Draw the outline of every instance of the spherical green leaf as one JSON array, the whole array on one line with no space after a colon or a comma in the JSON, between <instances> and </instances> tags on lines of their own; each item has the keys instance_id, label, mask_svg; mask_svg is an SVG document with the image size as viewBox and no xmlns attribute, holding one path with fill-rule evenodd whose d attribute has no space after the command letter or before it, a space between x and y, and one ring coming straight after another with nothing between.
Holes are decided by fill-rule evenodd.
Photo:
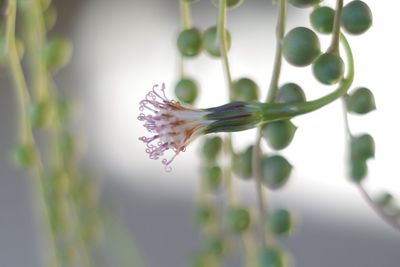
<instances>
[{"instance_id":1,"label":"spherical green leaf","mask_svg":"<svg viewBox=\"0 0 400 267\"><path fill-rule=\"evenodd\" d=\"M352 138L351 143L351 158L355 160L364 160L364 161L374 157L375 155L375 144L374 140L372 136L368 134L364 134L362 135L356 136Z\"/></svg>"},{"instance_id":2,"label":"spherical green leaf","mask_svg":"<svg viewBox=\"0 0 400 267\"><path fill-rule=\"evenodd\" d=\"M239 6L243 1L244 0L226 0L227 4L228 7L231 8ZM212 3L217 7L219 7L219 1L222 1L220 0L211 0Z\"/></svg>"},{"instance_id":3,"label":"spherical green leaf","mask_svg":"<svg viewBox=\"0 0 400 267\"><path fill-rule=\"evenodd\" d=\"M283 156L277 155L268 157L264 157L262 161L263 178L262 182L271 189L278 189L282 187L288 180L290 176L292 170L292 166Z\"/></svg>"},{"instance_id":4,"label":"spherical green leaf","mask_svg":"<svg viewBox=\"0 0 400 267\"><path fill-rule=\"evenodd\" d=\"M313 65L313 73L317 80L324 84L329 85L335 84L341 80L344 74L344 63L340 56L332 53L324 53L317 58Z\"/></svg>"},{"instance_id":5,"label":"spherical green leaf","mask_svg":"<svg viewBox=\"0 0 400 267\"><path fill-rule=\"evenodd\" d=\"M220 45L219 36L217 36L217 28L218 27L214 26L209 28L204 32L203 37L203 47L208 54L214 57L220 57ZM228 30L226 28L225 30L225 35L227 46L227 50L228 52L231 46L231 36Z\"/></svg>"},{"instance_id":6,"label":"spherical green leaf","mask_svg":"<svg viewBox=\"0 0 400 267\"><path fill-rule=\"evenodd\" d=\"M278 209L273 212L267 219L267 225L270 231L276 235L280 235L287 234L291 231L292 225L292 219L291 215L288 210L282 209Z\"/></svg>"},{"instance_id":7,"label":"spherical green leaf","mask_svg":"<svg viewBox=\"0 0 400 267\"><path fill-rule=\"evenodd\" d=\"M280 150L286 148L292 141L297 128L290 120L281 120L279 121L272 122L263 125L262 130L262 134L264 138L271 147L276 150Z\"/></svg>"},{"instance_id":8,"label":"spherical green leaf","mask_svg":"<svg viewBox=\"0 0 400 267\"><path fill-rule=\"evenodd\" d=\"M203 177L205 181L205 183L209 190L216 191L220 186L222 182L222 169L218 166L210 166L212 167L208 167L203 170Z\"/></svg>"},{"instance_id":9,"label":"spherical green leaf","mask_svg":"<svg viewBox=\"0 0 400 267\"><path fill-rule=\"evenodd\" d=\"M13 153L14 159L17 165L24 168L27 168L32 166L35 160L35 152L33 146L29 144L20 144L14 149Z\"/></svg>"},{"instance_id":10,"label":"spherical green leaf","mask_svg":"<svg viewBox=\"0 0 400 267\"><path fill-rule=\"evenodd\" d=\"M236 175L240 178L246 179L251 179L252 177L252 162L253 152L254 146L249 146L245 151L236 155L234 155L233 164L233 170Z\"/></svg>"},{"instance_id":11,"label":"spherical green leaf","mask_svg":"<svg viewBox=\"0 0 400 267\"><path fill-rule=\"evenodd\" d=\"M305 102L306 100L305 94L302 88L298 85L294 83L287 83L285 84L279 88L277 98L277 102L282 103L294 103Z\"/></svg>"},{"instance_id":12,"label":"spherical green leaf","mask_svg":"<svg viewBox=\"0 0 400 267\"><path fill-rule=\"evenodd\" d=\"M235 101L249 101L258 100L259 96L259 88L257 84L252 80L248 78L241 78L241 79L234 81L232 87L233 85L233 97Z\"/></svg>"},{"instance_id":13,"label":"spherical green leaf","mask_svg":"<svg viewBox=\"0 0 400 267\"><path fill-rule=\"evenodd\" d=\"M268 247L261 250L259 254L260 267L283 267L285 266L284 261L284 255L282 251L276 248L272 247Z\"/></svg>"},{"instance_id":14,"label":"spherical green leaf","mask_svg":"<svg viewBox=\"0 0 400 267\"><path fill-rule=\"evenodd\" d=\"M318 38L316 34L311 30L307 28L303 27L297 27L288 32L283 41L283 55L288 62L293 65L298 67L310 65L320 53L320 43Z\"/></svg>"},{"instance_id":15,"label":"spherical green leaf","mask_svg":"<svg viewBox=\"0 0 400 267\"><path fill-rule=\"evenodd\" d=\"M65 66L69 61L71 57L72 51L72 45L70 41L65 38L61 37L52 37L46 44L43 53L44 60L46 64L47 70L50 72L54 72Z\"/></svg>"},{"instance_id":16,"label":"spherical green leaf","mask_svg":"<svg viewBox=\"0 0 400 267\"><path fill-rule=\"evenodd\" d=\"M324 7L319 7L314 9L312 13L310 15L310 20L311 24L315 30L321 33L332 33L334 21L335 11L331 7L323 6Z\"/></svg>"},{"instance_id":17,"label":"spherical green leaf","mask_svg":"<svg viewBox=\"0 0 400 267\"><path fill-rule=\"evenodd\" d=\"M351 2L344 6L341 19L341 23L343 27L348 33L356 35L361 34L367 31L371 27L372 23L372 13L368 5L362 1L356 0Z\"/></svg>"},{"instance_id":18,"label":"spherical green leaf","mask_svg":"<svg viewBox=\"0 0 400 267\"><path fill-rule=\"evenodd\" d=\"M204 139L204 142L202 148L202 154L204 158L205 159L209 162L214 162L220 153L222 148L222 138L218 136L213 136L215 137L208 137Z\"/></svg>"},{"instance_id":19,"label":"spherical green leaf","mask_svg":"<svg viewBox=\"0 0 400 267\"><path fill-rule=\"evenodd\" d=\"M366 161L362 159L352 159L350 162L350 177L353 182L358 183L362 181L366 176L368 172L368 167Z\"/></svg>"},{"instance_id":20,"label":"spherical green leaf","mask_svg":"<svg viewBox=\"0 0 400 267\"><path fill-rule=\"evenodd\" d=\"M175 87L175 94L179 101L184 102L182 103L192 104L194 103L198 95L198 86L196 82L192 79L188 78L184 78L180 80L179 80Z\"/></svg>"},{"instance_id":21,"label":"spherical green leaf","mask_svg":"<svg viewBox=\"0 0 400 267\"><path fill-rule=\"evenodd\" d=\"M348 111L353 113L360 114L365 114L376 109L375 101L373 93L368 89L366 88L358 88L348 97L346 102Z\"/></svg>"},{"instance_id":22,"label":"spherical green leaf","mask_svg":"<svg viewBox=\"0 0 400 267\"><path fill-rule=\"evenodd\" d=\"M50 106L48 102L38 102L40 103L35 103L30 107L29 112L29 117L32 127L42 127L46 125L49 121L52 112Z\"/></svg>"},{"instance_id":23,"label":"spherical green leaf","mask_svg":"<svg viewBox=\"0 0 400 267\"><path fill-rule=\"evenodd\" d=\"M229 228L233 231L237 233L240 233L246 230L250 226L251 218L249 211L245 208L239 207L234 207L236 208L231 208L228 212L228 222Z\"/></svg>"},{"instance_id":24,"label":"spherical green leaf","mask_svg":"<svg viewBox=\"0 0 400 267\"><path fill-rule=\"evenodd\" d=\"M215 218L215 210L210 206L204 205L200 205L197 209L196 211L195 218L197 222L201 225L206 225L213 221Z\"/></svg>"},{"instance_id":25,"label":"spherical green leaf","mask_svg":"<svg viewBox=\"0 0 400 267\"><path fill-rule=\"evenodd\" d=\"M190 28L192 29L188 29L181 31L178 37L177 41L177 45L178 49L183 56L188 57L193 57L199 54L202 48L202 36L200 31L196 28Z\"/></svg>"}]
</instances>

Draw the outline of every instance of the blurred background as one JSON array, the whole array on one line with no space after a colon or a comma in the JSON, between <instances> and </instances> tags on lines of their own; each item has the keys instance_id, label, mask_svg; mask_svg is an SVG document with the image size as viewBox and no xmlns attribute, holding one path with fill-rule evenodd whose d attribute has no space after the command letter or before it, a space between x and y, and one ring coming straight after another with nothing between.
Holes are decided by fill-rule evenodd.
<instances>
[{"instance_id":1,"label":"blurred background","mask_svg":"<svg viewBox=\"0 0 400 267\"><path fill-rule=\"evenodd\" d=\"M57 0L58 22L52 32L64 34L71 38L75 48L69 65L55 76L62 94L72 98L78 107L76 127L85 149L83 160L102 180L103 196L116 207L147 267L187 266L189 259L201 245L200 231L194 219L198 181L198 141L193 144L173 162L173 171L167 174L160 162L148 159L143 145L137 138L146 134L138 120L138 103L154 84L166 83L169 96L173 98L173 88L178 76L178 60L175 42L180 26L179 1L133 0ZM283 239L283 247L292 253L296 267L367 266L398 266L400 259L400 234L384 223L363 200L355 187L346 179L344 129L340 102L336 102L315 113L294 119L298 128L294 142L283 153L295 167L289 182L283 189L269 194L271 206L291 209L297 218L293 235ZM355 86L366 86L374 92L378 110L364 117L350 116L350 122L354 133L367 132L374 136L377 148L376 159L371 162L366 187L372 192L389 191L400 198L400 180L398 168L399 129L396 124L398 111L398 67L400 42L396 36L393 22L400 4L387 1L366 1L373 11L374 25L365 35L349 38L354 52L356 67ZM0 266L33 267L40 266L41 238L29 174L13 166L9 153L16 141L17 125L17 112L15 96L6 68L1 67L0 75ZM255 80L262 88L264 97L269 83L274 51L275 7L268 0L245 0L241 6L228 12L228 26L232 35L232 48L230 54L232 74L234 79L246 76ZM201 92L197 105L203 108L225 103L227 98L221 62L203 54L185 64L188 73L200 82ZM294 68L284 63L281 83L291 81L301 83L309 100L325 94L334 88L322 86L313 79L309 68ZM216 23L217 9L207 0L202 0L192 6L193 24L203 30ZM308 16L309 10L289 9L288 30L296 26L309 26ZM256 206L253 181L237 181L241 196L246 203ZM254 141L254 130L233 135L238 150ZM241 266L240 260L234 259L228 266ZM321 40L326 49L329 38L323 36ZM333 1L324 1L333 7Z\"/></svg>"}]
</instances>

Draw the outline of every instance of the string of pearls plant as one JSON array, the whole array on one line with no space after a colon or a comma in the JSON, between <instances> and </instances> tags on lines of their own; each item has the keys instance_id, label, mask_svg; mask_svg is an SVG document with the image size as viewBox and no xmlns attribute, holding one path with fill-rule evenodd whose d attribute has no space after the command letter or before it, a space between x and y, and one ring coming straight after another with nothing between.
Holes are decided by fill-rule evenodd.
<instances>
[{"instance_id":1,"label":"string of pearls plant","mask_svg":"<svg viewBox=\"0 0 400 267\"><path fill-rule=\"evenodd\" d=\"M277 267L290 265L290 256L279 247L279 237L290 234L293 224L292 214L286 209L269 210L266 192L270 190L280 190L288 181L294 166L278 152L289 146L293 139L297 128L291 121L293 117L315 111L336 100L342 99L349 150L348 161L348 178L360 190L361 194L382 219L400 231L400 210L389 193L373 198L362 185L368 170L367 161L375 156L375 143L370 134L353 134L348 123L348 114L363 115L375 110L375 101L371 90L363 87L353 88L354 62L352 51L345 34L360 35L372 27L372 12L365 2L357 0L349 1L337 0L335 9L324 4L322 0L274 0L277 10L275 59L269 88L264 101L260 101L260 88L254 81L246 77L231 78L229 52L233 38L227 27L227 16L229 9L238 7L243 0L210 0L219 10L216 24L203 31L191 24L191 6L196 0L180 0L182 29L177 38L177 48L181 57L181 69L180 78L175 87L175 94L179 102L167 99L164 83L159 91L157 84L141 103L139 119L153 136L140 138L146 145L146 151L153 160L165 157L168 151L172 151L172 158L162 160L167 171L171 171L171 163L178 154L186 149L190 142L196 138L211 133L228 133L203 138L201 154L201 183L198 212L198 220L205 234L205 245L193 261L193 266L222 266L225 259L234 254L234 240L242 242L245 256L243 266ZM184 71L184 61L193 60L203 52L212 58L221 60L229 97L228 104L219 107L200 109L192 107L199 93L198 83ZM313 77L323 85L337 85L337 89L321 98L309 101L301 86L293 82L280 85L282 59L299 68L310 67ZM257 211L241 202L235 183L236 177L254 182L258 203ZM309 21L312 27L296 27L286 32L287 4L310 11ZM258 128L254 144L242 151L236 151L231 137L232 133L252 128ZM226 192L227 205L219 207L212 195L221 188ZM329 48L322 49L318 34L331 35ZM260 145L264 139L274 153L263 152ZM224 161L220 158L223 153Z\"/></svg>"}]
</instances>

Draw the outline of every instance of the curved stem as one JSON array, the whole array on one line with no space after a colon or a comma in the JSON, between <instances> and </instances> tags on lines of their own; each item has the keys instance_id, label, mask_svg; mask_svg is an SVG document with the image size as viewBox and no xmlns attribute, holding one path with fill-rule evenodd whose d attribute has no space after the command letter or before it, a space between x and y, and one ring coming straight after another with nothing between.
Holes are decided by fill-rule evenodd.
<instances>
[{"instance_id":1,"label":"curved stem","mask_svg":"<svg viewBox=\"0 0 400 267\"><path fill-rule=\"evenodd\" d=\"M331 103L347 93L348 90L352 84L354 77L354 61L351 49L349 44L347 40L342 33L340 39L345 49L347 58L348 66L348 73L346 78L342 80L340 85L335 91L320 98L315 100L301 103L288 104L276 103L267 103L261 104L261 108L263 113L263 121L266 122L274 120L278 120L292 118L292 117L311 112L321 108L326 105Z\"/></svg>"},{"instance_id":2,"label":"curved stem","mask_svg":"<svg viewBox=\"0 0 400 267\"><path fill-rule=\"evenodd\" d=\"M395 229L399 231L400 231L400 224L397 216L391 216L387 214L381 209L379 208L373 200L365 189L361 184L357 184L356 186L365 200L380 218Z\"/></svg>"}]
</instances>

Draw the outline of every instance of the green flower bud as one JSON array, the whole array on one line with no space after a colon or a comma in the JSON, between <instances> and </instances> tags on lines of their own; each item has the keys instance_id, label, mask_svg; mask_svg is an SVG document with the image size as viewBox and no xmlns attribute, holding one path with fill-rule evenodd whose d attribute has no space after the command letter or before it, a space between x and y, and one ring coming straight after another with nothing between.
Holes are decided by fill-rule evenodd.
<instances>
[{"instance_id":1,"label":"green flower bud","mask_svg":"<svg viewBox=\"0 0 400 267\"><path fill-rule=\"evenodd\" d=\"M240 233L246 230L250 226L251 218L249 211L247 209L240 207L234 207L236 208L231 208L228 212L228 220L229 228L233 231L237 233Z\"/></svg>"},{"instance_id":2,"label":"green flower bud","mask_svg":"<svg viewBox=\"0 0 400 267\"><path fill-rule=\"evenodd\" d=\"M285 260L284 253L280 250L276 248L270 247L263 249L259 252L260 267L283 267L286 265L284 264Z\"/></svg>"},{"instance_id":3,"label":"green flower bud","mask_svg":"<svg viewBox=\"0 0 400 267\"><path fill-rule=\"evenodd\" d=\"M265 139L269 145L271 147L276 150L280 150L286 148L292 141L297 128L290 120L282 120L273 122L262 125L262 134Z\"/></svg>"},{"instance_id":4,"label":"green flower bud","mask_svg":"<svg viewBox=\"0 0 400 267\"><path fill-rule=\"evenodd\" d=\"M348 97L346 102L348 111L353 113L360 114L365 114L376 109L375 101L373 93L368 89L366 88L358 88Z\"/></svg>"},{"instance_id":5,"label":"green flower bud","mask_svg":"<svg viewBox=\"0 0 400 267\"><path fill-rule=\"evenodd\" d=\"M314 6L321 2L323 0L289 0L289 3L296 7L300 8L304 8Z\"/></svg>"},{"instance_id":6,"label":"green flower bud","mask_svg":"<svg viewBox=\"0 0 400 267\"><path fill-rule=\"evenodd\" d=\"M315 30L321 33L332 33L334 21L335 11L330 7L325 6L321 7L318 7L314 9L310 16L310 20L311 24Z\"/></svg>"},{"instance_id":7,"label":"green flower bud","mask_svg":"<svg viewBox=\"0 0 400 267\"><path fill-rule=\"evenodd\" d=\"M231 8L239 6L243 1L244 0L226 0L227 4L227 7ZM211 0L212 3L217 7L219 7L219 1L221 0Z\"/></svg>"},{"instance_id":8,"label":"green flower bud","mask_svg":"<svg viewBox=\"0 0 400 267\"><path fill-rule=\"evenodd\" d=\"M306 66L312 63L319 54L320 52L320 43L318 38L316 34L311 30L307 28L303 27L297 27L288 32L283 41L283 55L288 62L293 65L299 67Z\"/></svg>"},{"instance_id":9,"label":"green flower bud","mask_svg":"<svg viewBox=\"0 0 400 267\"><path fill-rule=\"evenodd\" d=\"M269 230L276 235L280 235L287 234L291 231L292 225L292 219L291 215L288 210L282 209L277 209L279 210L275 210L268 218L267 221L267 225Z\"/></svg>"},{"instance_id":10,"label":"green flower bud","mask_svg":"<svg viewBox=\"0 0 400 267\"><path fill-rule=\"evenodd\" d=\"M208 54L214 57L220 57L220 47L219 36L217 36L217 28L218 27L214 26L209 28L204 32L203 37L203 47ZM228 30L226 29L225 28L225 33L227 46L227 50L228 52L231 46L231 36Z\"/></svg>"},{"instance_id":11,"label":"green flower bud","mask_svg":"<svg viewBox=\"0 0 400 267\"><path fill-rule=\"evenodd\" d=\"M179 35L177 41L177 45L178 49L183 56L188 57L193 57L199 54L202 48L202 36L200 31L196 28L190 28L192 29L187 29L182 31Z\"/></svg>"},{"instance_id":12,"label":"green flower bud","mask_svg":"<svg viewBox=\"0 0 400 267\"><path fill-rule=\"evenodd\" d=\"M45 102L34 103L30 108L29 113L30 122L31 120L31 125L34 127L42 127L46 125L49 121L51 113L51 109L49 103Z\"/></svg>"},{"instance_id":13,"label":"green flower bud","mask_svg":"<svg viewBox=\"0 0 400 267\"><path fill-rule=\"evenodd\" d=\"M54 72L65 66L69 61L71 57L72 51L72 45L70 41L62 37L52 37L46 44L43 53L44 60L46 64L48 72Z\"/></svg>"},{"instance_id":14,"label":"green flower bud","mask_svg":"<svg viewBox=\"0 0 400 267\"><path fill-rule=\"evenodd\" d=\"M355 160L361 160L365 161L375 156L375 144L374 140L372 136L368 134L364 134L352 138L351 143L351 158Z\"/></svg>"},{"instance_id":15,"label":"green flower bud","mask_svg":"<svg viewBox=\"0 0 400 267\"><path fill-rule=\"evenodd\" d=\"M277 102L282 103L294 103L305 102L306 100L305 94L302 88L298 85L294 83L287 83L282 86L279 89L277 97Z\"/></svg>"},{"instance_id":16,"label":"green flower bud","mask_svg":"<svg viewBox=\"0 0 400 267\"><path fill-rule=\"evenodd\" d=\"M35 160L35 151L33 146L29 144L20 144L15 148L13 153L14 159L16 163L19 167L27 168L32 166Z\"/></svg>"},{"instance_id":17,"label":"green flower bud","mask_svg":"<svg viewBox=\"0 0 400 267\"><path fill-rule=\"evenodd\" d=\"M206 137L203 144L202 149L202 154L204 158L205 159L209 162L214 162L220 153L222 149L222 146L223 142L221 137L219 136L215 136L213 137Z\"/></svg>"},{"instance_id":18,"label":"green flower bud","mask_svg":"<svg viewBox=\"0 0 400 267\"><path fill-rule=\"evenodd\" d=\"M233 97L235 101L249 101L258 100L259 96L259 88L257 84L253 81L251 79L245 78L241 78L241 79L234 81L232 87L233 85Z\"/></svg>"},{"instance_id":19,"label":"green flower bud","mask_svg":"<svg viewBox=\"0 0 400 267\"><path fill-rule=\"evenodd\" d=\"M180 101L189 104L193 104L196 99L198 95L198 86L196 82L192 79L186 78L182 78L184 79L179 80L175 87L175 94L179 100Z\"/></svg>"},{"instance_id":20,"label":"green flower bud","mask_svg":"<svg viewBox=\"0 0 400 267\"><path fill-rule=\"evenodd\" d=\"M209 190L216 191L220 186L222 182L222 169L218 166L213 166L211 167L207 167L204 171L203 176L206 185Z\"/></svg>"},{"instance_id":21,"label":"green flower bud","mask_svg":"<svg viewBox=\"0 0 400 267\"><path fill-rule=\"evenodd\" d=\"M263 179L262 181L268 188L273 189L278 189L282 187L288 180L292 170L292 165L283 157L279 155L276 155L268 157L264 157L262 161Z\"/></svg>"},{"instance_id":22,"label":"green flower bud","mask_svg":"<svg viewBox=\"0 0 400 267\"><path fill-rule=\"evenodd\" d=\"M368 172L368 167L366 161L367 160L359 159L351 159L350 162L350 177L353 182L358 183L362 181L366 176Z\"/></svg>"},{"instance_id":23,"label":"green flower bud","mask_svg":"<svg viewBox=\"0 0 400 267\"><path fill-rule=\"evenodd\" d=\"M361 34L365 32L371 27L372 23L372 13L368 5L362 1L356 0L351 2L344 6L341 18L341 22L342 26L348 33L352 34L357 35Z\"/></svg>"},{"instance_id":24,"label":"green flower bud","mask_svg":"<svg viewBox=\"0 0 400 267\"><path fill-rule=\"evenodd\" d=\"M239 177L247 180L252 178L252 161L254 145L251 145L243 152L234 156L233 163L233 172Z\"/></svg>"},{"instance_id":25,"label":"green flower bud","mask_svg":"<svg viewBox=\"0 0 400 267\"><path fill-rule=\"evenodd\" d=\"M329 85L335 84L341 80L344 74L344 63L340 56L332 53L326 53L319 56L313 65L313 73L317 80L324 84Z\"/></svg>"}]
</instances>

